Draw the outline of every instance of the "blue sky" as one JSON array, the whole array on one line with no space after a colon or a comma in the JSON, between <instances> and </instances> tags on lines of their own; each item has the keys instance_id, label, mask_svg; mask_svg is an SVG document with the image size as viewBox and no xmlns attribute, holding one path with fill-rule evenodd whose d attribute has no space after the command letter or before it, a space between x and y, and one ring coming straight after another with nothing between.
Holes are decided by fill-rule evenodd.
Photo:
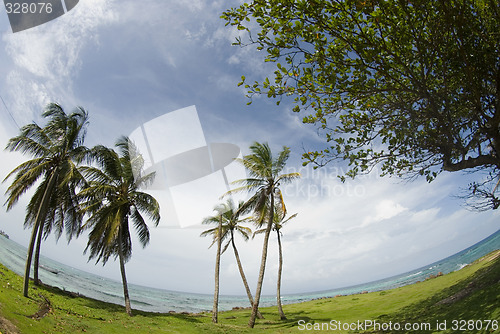
<instances>
[{"instance_id":1,"label":"blue sky","mask_svg":"<svg viewBox=\"0 0 500 334\"><path fill-rule=\"evenodd\" d=\"M301 167L300 156L304 149L323 147L314 127L301 124L300 116L291 112L291 101L284 101L279 107L265 97L255 98L253 105L247 106L243 87L236 87L242 74L251 80L259 80L272 71L272 64L264 64L263 55L250 48L239 48L231 45L238 33L219 19L220 13L236 1L183 1L169 2L157 0L134 1L84 0L64 16L43 25L13 35L4 9L0 8L0 94L18 124L23 125L34 120L41 123L40 112L47 102L58 102L68 111L78 105L88 110L91 118L87 139L87 146L98 144L112 145L119 136L130 134L142 124L172 111L195 104L206 142L236 143L245 155L253 141L267 141L276 152L285 144L293 149L288 171L299 171L304 175L300 181L284 189L289 212L299 214L283 231L284 267L282 292L291 293L323 290L371 281L417 268L453 254L487 237L498 229L498 212L475 213L466 210L455 197L471 178L462 174L443 174L429 185L423 179L408 183L392 178L379 178L377 172L343 184L335 177L341 165L331 165L319 171ZM187 228L172 227L164 221L151 230L151 244L145 249L135 245L132 259L127 265L128 279L133 283L180 291L212 293L215 249L207 249L211 240L198 237L202 229L195 221L184 222ZM84 236L67 245L63 236L57 244L51 236L41 249L44 255L72 266L119 280L118 263L109 262L104 268L91 262L82 253L86 243ZM22 228L27 195L10 213L0 210L0 229L6 231L17 242L27 246L30 232ZM250 284L254 290L259 265L262 237L246 243L237 240ZM227 294L245 294L233 256L229 251L222 258L221 292ZM175 204L177 209L203 218L217 202L205 200L195 194ZM274 293L277 267L276 239L272 237L263 293ZM0 104L0 142L3 146L18 130L4 105ZM24 159L18 154L1 152L0 175L5 175ZM191 142L192 134L186 130L182 141ZM201 181L198 186L205 189L209 186ZM5 192L6 184L1 184L0 191Z\"/></svg>"}]
</instances>

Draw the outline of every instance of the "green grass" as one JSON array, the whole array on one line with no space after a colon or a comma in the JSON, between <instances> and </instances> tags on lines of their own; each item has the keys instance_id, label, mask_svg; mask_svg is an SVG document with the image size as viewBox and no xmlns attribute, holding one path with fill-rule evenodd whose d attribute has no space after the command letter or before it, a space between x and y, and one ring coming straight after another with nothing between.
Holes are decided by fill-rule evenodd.
<instances>
[{"instance_id":1,"label":"green grass","mask_svg":"<svg viewBox=\"0 0 500 334\"><path fill-rule=\"evenodd\" d=\"M329 325L332 319L348 324L369 320L376 321L380 324L399 323L428 323L432 325L432 331L406 331L409 333L429 333L436 332L436 322L447 322L447 333L500 333L500 330L464 331L452 330L453 320L500 320L500 251L497 251L456 272L423 282L391 290L319 300L283 306L288 320L280 321L275 307L260 309L265 319L259 320L253 330L246 327L251 310L238 310L219 313L219 324L211 324L211 313L193 314L164 314L135 311L133 317L129 317L125 314L124 307L82 297L75 297L55 288L30 286L30 299L22 297L22 278L0 265L0 330L1 334L16 333L138 333L309 333L318 331L299 330L298 321L310 327L323 328L325 332L337 333L362 332L376 333L372 328L364 328L354 331L333 330ZM50 302L50 312L40 319L30 317L42 309L46 299ZM391 331L378 331L389 334ZM405 331L392 331L399 334Z\"/></svg>"}]
</instances>

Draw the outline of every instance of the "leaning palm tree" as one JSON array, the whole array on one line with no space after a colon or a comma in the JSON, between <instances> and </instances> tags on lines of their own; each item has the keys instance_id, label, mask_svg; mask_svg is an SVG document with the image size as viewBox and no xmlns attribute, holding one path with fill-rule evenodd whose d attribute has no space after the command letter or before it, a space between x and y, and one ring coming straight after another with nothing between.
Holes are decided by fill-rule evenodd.
<instances>
[{"instance_id":1,"label":"leaning palm tree","mask_svg":"<svg viewBox=\"0 0 500 334\"><path fill-rule=\"evenodd\" d=\"M217 248L215 266L215 285L213 306L212 315L212 322L217 324L218 320L218 310L219 288L220 260L221 254L221 250L223 227L223 212L221 206L218 206L213 209L219 213L215 216L205 218L202 223L206 223L215 221L218 225L216 229L211 229L202 233L200 236L207 236L210 232L213 236L213 241L209 248L215 243L217 243Z\"/></svg>"},{"instance_id":2,"label":"leaning palm tree","mask_svg":"<svg viewBox=\"0 0 500 334\"><path fill-rule=\"evenodd\" d=\"M26 209L25 228L32 228L25 269L23 295L28 298L29 277L34 248L36 243L36 249L34 271L34 282L38 285L38 267L40 250L42 238L46 238L54 229L57 240L65 229L69 241L72 236L78 235L81 226L82 218L75 195L78 188L85 184L77 166L85 157L88 150L83 144L88 120L88 113L82 108L78 108L72 113L67 115L61 106L53 103L46 106L42 116L49 120L43 128L34 123L21 127L19 135L10 139L7 145L6 149L30 155L33 159L24 162L8 174L4 181L15 174L14 180L7 190L7 210L11 209L18 201L21 196L37 183L39 184Z\"/></svg>"},{"instance_id":3,"label":"leaning palm tree","mask_svg":"<svg viewBox=\"0 0 500 334\"><path fill-rule=\"evenodd\" d=\"M219 228L215 227L207 230L201 233L201 236L206 236L210 235L213 237L213 241L210 247L219 241L219 235L221 243L228 238L228 240L220 253L224 253L231 243L238 266L241 277L251 306L253 306L254 301L246 278L235 242L235 232L242 236L245 241L248 240L252 232L250 228L241 225L239 224L249 219L240 219L239 216L245 202L239 201L237 209L232 199L228 199L225 203L218 205L214 209L218 214L214 216L208 217L203 220L202 224L217 224L221 223L221 232L219 233ZM259 311L256 317L263 318Z\"/></svg>"},{"instance_id":4,"label":"leaning palm tree","mask_svg":"<svg viewBox=\"0 0 500 334\"><path fill-rule=\"evenodd\" d=\"M301 175L298 173L293 173L281 174L289 157L290 151L289 147L283 147L282 151L275 157L267 143L262 144L256 142L250 146L251 154L245 156L241 159L237 159L246 169L250 177L233 182L241 186L227 193L242 192L240 191L254 192L254 195L244 203L242 210L252 210L258 221L263 222L267 217L267 223L264 237L261 263L254 302L251 315L248 326L253 328L255 324L262 288L265 270L270 232L273 225L274 217L274 210L266 210L266 208L271 208L275 207L275 193L279 190L279 186L292 181Z\"/></svg>"},{"instance_id":5,"label":"leaning palm tree","mask_svg":"<svg viewBox=\"0 0 500 334\"><path fill-rule=\"evenodd\" d=\"M283 262L282 250L281 237L282 234L281 229L286 223L297 216L297 213L294 214L286 218L287 213L284 205L282 205L275 207L274 221L272 230L273 229L277 234L278 247L279 259L278 274L277 281L277 301L278 309L280 316L281 321L287 319L283 311L281 300L281 282ZM265 233L265 229L260 229L254 232L253 237L258 234Z\"/></svg>"},{"instance_id":6,"label":"leaning palm tree","mask_svg":"<svg viewBox=\"0 0 500 334\"><path fill-rule=\"evenodd\" d=\"M100 167L86 167L82 168L89 185L78 194L82 201L82 210L91 216L83 227L90 229L88 242L85 251L90 250L89 259L96 258L96 263L100 261L105 265L111 255L119 259L125 302L126 313L132 315L125 270L125 264L132 256L132 247L129 222L131 220L138 235L139 241L144 248L149 242L151 236L143 215L146 214L156 227L160 221L159 205L155 198L146 193L139 191L140 188L146 186L152 182L155 174L141 175L144 161L128 138L122 137L117 141L118 154L113 149L98 145L91 150L92 161Z\"/></svg>"}]
</instances>

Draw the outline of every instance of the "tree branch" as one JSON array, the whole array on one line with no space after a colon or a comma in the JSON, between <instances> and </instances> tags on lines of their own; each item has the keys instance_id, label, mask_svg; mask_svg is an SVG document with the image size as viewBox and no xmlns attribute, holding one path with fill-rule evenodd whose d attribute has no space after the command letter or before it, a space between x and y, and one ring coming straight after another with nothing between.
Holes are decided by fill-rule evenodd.
<instances>
[{"instance_id":1,"label":"tree branch","mask_svg":"<svg viewBox=\"0 0 500 334\"><path fill-rule=\"evenodd\" d=\"M500 167L499 159L491 155L480 155L474 158L470 157L455 163L451 162L451 158L443 158L443 170L452 172L457 171L479 167L485 166L486 165Z\"/></svg>"}]
</instances>

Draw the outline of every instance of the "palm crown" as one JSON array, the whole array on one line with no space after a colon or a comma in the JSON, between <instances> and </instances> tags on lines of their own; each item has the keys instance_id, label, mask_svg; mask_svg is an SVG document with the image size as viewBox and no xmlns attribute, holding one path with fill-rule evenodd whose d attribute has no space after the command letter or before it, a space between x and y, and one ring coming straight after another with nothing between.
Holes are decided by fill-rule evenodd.
<instances>
[{"instance_id":1,"label":"palm crown","mask_svg":"<svg viewBox=\"0 0 500 334\"><path fill-rule=\"evenodd\" d=\"M244 202L240 201L237 209L232 199L229 199L224 203L217 205L214 209L217 213L216 215L204 218L201 224L213 224L217 225L222 218L221 235L221 242L228 240L223 248L222 253L226 251L234 236L234 232L236 232L243 237L246 242L248 240L252 232L250 228L240 225L240 223L248 220L248 218L242 219L239 218L239 210L244 204ZM210 247L216 243L219 237L218 232L218 227L214 227L202 232L200 236L205 236L212 235L213 241Z\"/></svg>"},{"instance_id":2,"label":"palm crown","mask_svg":"<svg viewBox=\"0 0 500 334\"><path fill-rule=\"evenodd\" d=\"M54 227L58 239L65 228L69 241L73 235L79 235L82 220L82 216L76 197L77 189L85 185L85 181L76 166L86 157L88 149L83 145L85 134L85 130L88 123L88 113L82 108L78 108L68 116L58 104L49 104L42 115L49 120L44 128L35 123L27 125L20 129L20 134L10 139L7 145L6 149L30 155L33 159L26 161L17 167L7 175L4 182L15 174L12 184L6 190L7 198L6 205L8 211L18 202L19 198L38 182L39 184L26 208L25 227L32 227L32 231L25 270L23 293L27 298L32 256L36 241L36 250L34 270L34 282L38 285L38 262L42 237L47 237Z\"/></svg>"},{"instance_id":3,"label":"palm crown","mask_svg":"<svg viewBox=\"0 0 500 334\"><path fill-rule=\"evenodd\" d=\"M19 135L10 139L7 145L6 149L30 155L34 158L27 161L17 167L7 175L4 181L16 174L12 183L7 190L7 210L11 209L18 201L21 196L26 192L41 178L41 181L28 205L25 220L25 227L31 227L35 223L37 215L42 214L45 237L49 234L55 225L56 231L56 236L59 237L65 227L69 239L80 231L79 225L82 219L75 196L76 188L84 185L84 180L79 171L77 166L85 157L88 150L83 144L86 132L85 130L88 123L88 114L84 109L78 108L71 115L66 115L62 108L56 104L49 104L42 116L50 119L44 128L34 123L24 126L21 130ZM47 192L50 197L44 214L38 211L42 208L43 195Z\"/></svg>"},{"instance_id":4,"label":"palm crown","mask_svg":"<svg viewBox=\"0 0 500 334\"><path fill-rule=\"evenodd\" d=\"M263 223L267 212L266 208L270 206L270 199L274 198L274 194L277 193L281 196L279 189L280 185L290 182L300 177L300 173L291 173L281 174L285 166L290 154L290 148L284 147L277 157L273 157L272 151L267 143L255 143L249 147L252 153L236 160L246 168L249 177L245 179L235 181L234 184L239 184L241 186L227 193L232 193L246 191L254 194L239 210L252 210L256 215L257 221Z\"/></svg>"},{"instance_id":5,"label":"palm crown","mask_svg":"<svg viewBox=\"0 0 500 334\"><path fill-rule=\"evenodd\" d=\"M144 248L149 242L150 236L148 227L141 212L146 214L153 222L155 226L160 222L159 203L150 195L138 190L153 181L154 174L142 175L141 173L144 162L142 158L128 138L123 137L115 144L119 150L120 155L112 149L102 146L96 146L91 151L92 159L103 168L83 167L84 172L90 185L80 193L84 211L89 213L90 217L85 227L90 228L89 239L86 251L90 248L90 258L97 258L97 262L102 261L104 265L111 255L119 256L120 238L125 262L129 259L132 253L132 247L129 226L129 218L133 223L140 243Z\"/></svg>"}]
</instances>

